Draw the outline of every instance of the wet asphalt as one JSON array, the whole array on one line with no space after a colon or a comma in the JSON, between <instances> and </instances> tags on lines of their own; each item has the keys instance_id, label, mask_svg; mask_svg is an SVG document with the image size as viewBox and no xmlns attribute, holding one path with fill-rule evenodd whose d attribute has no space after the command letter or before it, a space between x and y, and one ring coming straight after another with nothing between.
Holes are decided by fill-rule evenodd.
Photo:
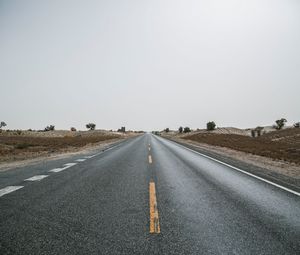
<instances>
[{"instance_id":1,"label":"wet asphalt","mask_svg":"<svg viewBox=\"0 0 300 255\"><path fill-rule=\"evenodd\" d=\"M78 155L19 168L0 173L0 190L10 186L24 186L22 188L0 197L0 254L222 254L300 254L300 197L294 194L235 170L229 167L204 157L173 142L150 134L147 134L121 142L104 151L97 151L90 155ZM155 182L158 213L161 232L157 234L150 234L149 229L150 222L149 207L149 182ZM23 181L35 175L49 175L40 181ZM68 163L77 164L59 172L48 172L53 169L61 168ZM153 163L149 164L149 154ZM76 159L85 159L82 163Z\"/></svg>"}]
</instances>

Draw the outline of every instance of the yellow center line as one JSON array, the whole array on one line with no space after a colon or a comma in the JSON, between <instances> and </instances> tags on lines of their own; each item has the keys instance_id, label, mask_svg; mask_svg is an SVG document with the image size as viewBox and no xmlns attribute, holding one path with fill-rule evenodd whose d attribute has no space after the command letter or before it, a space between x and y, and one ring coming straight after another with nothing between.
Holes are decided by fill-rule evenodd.
<instances>
[{"instance_id":1,"label":"yellow center line","mask_svg":"<svg viewBox=\"0 0 300 255\"><path fill-rule=\"evenodd\" d=\"M149 164L152 164L152 156L150 154L148 157Z\"/></svg>"},{"instance_id":2,"label":"yellow center line","mask_svg":"<svg viewBox=\"0 0 300 255\"><path fill-rule=\"evenodd\" d=\"M158 212L156 196L155 184L154 182L150 182L149 187L150 205L150 233L160 233L160 228Z\"/></svg>"}]
</instances>

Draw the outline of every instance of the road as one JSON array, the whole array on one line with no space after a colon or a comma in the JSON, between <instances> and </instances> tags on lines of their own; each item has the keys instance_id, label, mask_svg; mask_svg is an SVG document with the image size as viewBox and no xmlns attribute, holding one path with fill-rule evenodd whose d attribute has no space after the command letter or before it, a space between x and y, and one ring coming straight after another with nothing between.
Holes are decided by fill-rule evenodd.
<instances>
[{"instance_id":1,"label":"road","mask_svg":"<svg viewBox=\"0 0 300 255\"><path fill-rule=\"evenodd\" d=\"M295 193L249 175L199 154L175 143L150 134L146 134L125 141L107 150L91 155L79 155L57 160L49 161L0 173L0 254L225 254L300 254L300 200L299 193Z\"/></svg>"}]
</instances>

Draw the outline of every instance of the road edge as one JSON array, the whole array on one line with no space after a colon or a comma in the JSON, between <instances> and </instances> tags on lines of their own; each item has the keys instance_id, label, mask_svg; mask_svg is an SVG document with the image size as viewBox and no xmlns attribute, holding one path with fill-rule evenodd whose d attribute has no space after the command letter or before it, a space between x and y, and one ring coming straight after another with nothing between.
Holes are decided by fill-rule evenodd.
<instances>
[{"instance_id":1,"label":"road edge","mask_svg":"<svg viewBox=\"0 0 300 255\"><path fill-rule=\"evenodd\" d=\"M139 135L137 136L133 136L116 140L113 141L109 143L100 144L93 146L89 148L82 148L82 150L63 152L55 154L48 156L42 156L29 159L15 161L6 163L8 165L6 166L5 167L5 162L2 166L0 163L0 173L8 171L12 169L23 168L21 167L32 166L38 164L42 162L46 162L54 160L63 159L71 156L80 155L99 152L99 151L103 152L122 143L133 139L139 137Z\"/></svg>"},{"instance_id":2,"label":"road edge","mask_svg":"<svg viewBox=\"0 0 300 255\"><path fill-rule=\"evenodd\" d=\"M206 149L200 148L194 145L185 142L174 140L170 138L159 136L162 138L180 145L194 152L202 154L208 158L215 161L228 166L236 170L244 172L249 175L254 175L260 179L264 179L268 182L274 183L276 187L276 185L281 186L285 189L287 189L299 194L300 192L300 180L284 175L278 173L269 169L256 166L250 164L228 156L222 155L217 152Z\"/></svg>"}]
</instances>

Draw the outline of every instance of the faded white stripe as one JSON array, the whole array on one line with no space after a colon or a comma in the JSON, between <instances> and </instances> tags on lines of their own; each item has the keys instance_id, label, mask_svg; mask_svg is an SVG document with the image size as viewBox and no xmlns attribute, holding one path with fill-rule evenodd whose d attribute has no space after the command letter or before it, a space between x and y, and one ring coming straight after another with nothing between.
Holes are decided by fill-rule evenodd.
<instances>
[{"instance_id":1,"label":"faded white stripe","mask_svg":"<svg viewBox=\"0 0 300 255\"><path fill-rule=\"evenodd\" d=\"M0 197L12 192L22 188L25 186L8 186L2 189L0 189Z\"/></svg>"},{"instance_id":2,"label":"faded white stripe","mask_svg":"<svg viewBox=\"0 0 300 255\"><path fill-rule=\"evenodd\" d=\"M24 180L26 181L39 181L49 176L47 175L37 175L30 178Z\"/></svg>"},{"instance_id":3,"label":"faded white stripe","mask_svg":"<svg viewBox=\"0 0 300 255\"><path fill-rule=\"evenodd\" d=\"M73 166L77 164L78 163L66 163L68 164L63 164L65 165L61 168L56 168L49 171L49 172L53 172L56 173L64 170Z\"/></svg>"},{"instance_id":4,"label":"faded white stripe","mask_svg":"<svg viewBox=\"0 0 300 255\"><path fill-rule=\"evenodd\" d=\"M86 160L87 159L78 159L74 161L81 162L82 162Z\"/></svg>"}]
</instances>

